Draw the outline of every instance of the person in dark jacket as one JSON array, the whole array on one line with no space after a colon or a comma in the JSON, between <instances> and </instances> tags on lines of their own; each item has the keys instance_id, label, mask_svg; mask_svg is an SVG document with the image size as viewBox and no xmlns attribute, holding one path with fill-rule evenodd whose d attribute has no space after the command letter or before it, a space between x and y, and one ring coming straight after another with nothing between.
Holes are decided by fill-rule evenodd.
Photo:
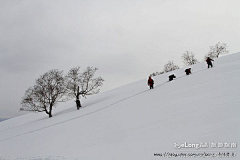
<instances>
[{"instance_id":1,"label":"person in dark jacket","mask_svg":"<svg viewBox=\"0 0 240 160\"><path fill-rule=\"evenodd\" d=\"M148 81L148 86L150 86L150 89L153 89L154 81L151 77L150 75Z\"/></svg>"},{"instance_id":2,"label":"person in dark jacket","mask_svg":"<svg viewBox=\"0 0 240 160\"><path fill-rule=\"evenodd\" d=\"M185 70L186 74L187 75L191 74L191 68L189 68Z\"/></svg>"},{"instance_id":3,"label":"person in dark jacket","mask_svg":"<svg viewBox=\"0 0 240 160\"><path fill-rule=\"evenodd\" d=\"M215 61L209 57L207 57L206 61L208 65L208 69L210 66L213 67L212 61Z\"/></svg>"},{"instance_id":4,"label":"person in dark jacket","mask_svg":"<svg viewBox=\"0 0 240 160\"><path fill-rule=\"evenodd\" d=\"M172 75L169 75L169 81L172 81L174 77L175 79L176 77L173 73Z\"/></svg>"}]
</instances>

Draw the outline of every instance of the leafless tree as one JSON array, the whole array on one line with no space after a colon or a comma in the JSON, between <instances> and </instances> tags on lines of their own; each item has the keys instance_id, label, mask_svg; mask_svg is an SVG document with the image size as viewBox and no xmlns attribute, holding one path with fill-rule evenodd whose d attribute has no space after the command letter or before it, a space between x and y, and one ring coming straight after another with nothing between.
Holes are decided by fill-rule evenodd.
<instances>
[{"instance_id":1,"label":"leafless tree","mask_svg":"<svg viewBox=\"0 0 240 160\"><path fill-rule=\"evenodd\" d=\"M182 57L183 61L183 62L186 66L191 65L193 65L199 62L197 60L195 57L195 54L194 53L189 51L185 51L185 52Z\"/></svg>"},{"instance_id":2,"label":"leafless tree","mask_svg":"<svg viewBox=\"0 0 240 160\"><path fill-rule=\"evenodd\" d=\"M26 90L24 97L23 97L21 102L22 106L20 109L22 111L44 112L49 115L49 118L52 117L52 110L55 105L59 102L63 102L67 100L65 96L66 94L66 87L65 80L63 75L63 71L60 71L56 69L54 69L44 74L37 79L35 85Z\"/></svg>"},{"instance_id":3,"label":"leafless tree","mask_svg":"<svg viewBox=\"0 0 240 160\"><path fill-rule=\"evenodd\" d=\"M87 67L81 74L80 71L80 67L71 68L66 77L67 81L68 96L72 98L76 98L76 102L77 108L78 109L81 107L80 98L79 96L86 97L86 96L99 93L100 89L100 88L103 84L103 80L104 81L101 77L94 77L95 73L98 69L99 68Z\"/></svg>"},{"instance_id":4,"label":"leafless tree","mask_svg":"<svg viewBox=\"0 0 240 160\"><path fill-rule=\"evenodd\" d=\"M164 73L169 72L180 68L176 65L175 65L173 61L169 61L164 67L164 70L162 71L166 72Z\"/></svg>"},{"instance_id":5,"label":"leafless tree","mask_svg":"<svg viewBox=\"0 0 240 160\"><path fill-rule=\"evenodd\" d=\"M218 58L220 54L226 54L230 51L227 50L227 45L225 43L221 43L219 42L214 46L210 46L210 49L207 55L205 56L207 57L214 58Z\"/></svg>"}]
</instances>

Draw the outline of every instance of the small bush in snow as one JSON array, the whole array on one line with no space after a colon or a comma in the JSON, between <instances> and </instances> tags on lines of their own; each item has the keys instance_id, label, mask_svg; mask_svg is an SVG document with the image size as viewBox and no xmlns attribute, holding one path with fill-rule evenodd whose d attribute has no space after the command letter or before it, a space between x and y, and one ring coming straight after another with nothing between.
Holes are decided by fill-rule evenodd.
<instances>
[{"instance_id":1,"label":"small bush in snow","mask_svg":"<svg viewBox=\"0 0 240 160\"><path fill-rule=\"evenodd\" d=\"M169 61L165 66L164 64L164 69L162 70L166 73L167 72L169 72L180 68L176 65L175 65L173 61Z\"/></svg>"},{"instance_id":2,"label":"small bush in snow","mask_svg":"<svg viewBox=\"0 0 240 160\"><path fill-rule=\"evenodd\" d=\"M193 65L199 62L197 60L195 57L195 54L194 53L189 51L185 51L185 52L182 57L183 61L183 62L186 66L191 65Z\"/></svg>"}]
</instances>

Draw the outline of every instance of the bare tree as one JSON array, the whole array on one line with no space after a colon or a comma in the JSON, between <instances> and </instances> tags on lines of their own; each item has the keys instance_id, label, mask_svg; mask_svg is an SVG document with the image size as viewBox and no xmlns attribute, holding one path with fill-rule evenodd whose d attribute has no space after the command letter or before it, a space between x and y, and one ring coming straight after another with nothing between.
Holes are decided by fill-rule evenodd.
<instances>
[{"instance_id":1,"label":"bare tree","mask_svg":"<svg viewBox=\"0 0 240 160\"><path fill-rule=\"evenodd\" d=\"M78 109L81 107L80 98L79 96L86 97L86 96L99 93L100 89L98 88L101 87L103 85L103 81L105 81L100 77L94 77L95 73L98 69L98 68L87 67L81 74L80 71L80 67L76 67L71 69L70 70L66 76L67 82L67 88L69 93L69 97L74 98L76 98L76 102L77 108Z\"/></svg>"},{"instance_id":2,"label":"bare tree","mask_svg":"<svg viewBox=\"0 0 240 160\"><path fill-rule=\"evenodd\" d=\"M208 53L207 57L214 58L218 58L220 54L226 54L230 51L227 50L227 45L225 43L221 43L219 42L214 46L210 46L210 49Z\"/></svg>"},{"instance_id":3,"label":"bare tree","mask_svg":"<svg viewBox=\"0 0 240 160\"><path fill-rule=\"evenodd\" d=\"M195 54L194 53L189 51L185 51L185 52L182 57L183 61L183 62L186 66L191 65L193 65L199 62L197 60L195 57Z\"/></svg>"},{"instance_id":4,"label":"bare tree","mask_svg":"<svg viewBox=\"0 0 240 160\"><path fill-rule=\"evenodd\" d=\"M164 70L162 71L166 72L164 73L169 72L180 68L172 62L174 61L170 61L164 66Z\"/></svg>"},{"instance_id":5,"label":"bare tree","mask_svg":"<svg viewBox=\"0 0 240 160\"><path fill-rule=\"evenodd\" d=\"M66 91L66 87L65 80L63 75L63 71L60 71L56 69L54 69L44 74L37 79L35 85L26 90L24 97L22 99L22 103L21 101L22 107L19 109L22 111L44 112L49 115L49 118L52 117L52 110L55 105L59 102L63 102L67 100L65 99Z\"/></svg>"}]
</instances>

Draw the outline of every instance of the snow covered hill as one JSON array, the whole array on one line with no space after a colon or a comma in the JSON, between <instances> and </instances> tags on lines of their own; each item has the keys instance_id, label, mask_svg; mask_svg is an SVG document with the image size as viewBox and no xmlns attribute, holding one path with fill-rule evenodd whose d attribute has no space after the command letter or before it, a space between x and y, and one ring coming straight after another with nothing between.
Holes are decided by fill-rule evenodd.
<instances>
[{"instance_id":1,"label":"snow covered hill","mask_svg":"<svg viewBox=\"0 0 240 160\"><path fill-rule=\"evenodd\" d=\"M177 77L173 82L167 82L169 73L154 77L155 83L155 89L149 90L146 84L146 79L111 90L83 100L83 107L78 112L73 101L58 105L53 111L53 118L49 118L43 113L32 113L1 122L0 125L0 159L3 160L53 160L60 160L64 159L77 160L136 160L169 159L159 156L163 153L167 153L164 155L178 154L199 155L203 154L207 157L196 158L200 160L207 159L220 159L217 157L211 158L210 154L226 153L235 154L233 159L239 159L240 153L239 149L237 145L240 141L240 53L237 53L219 58L215 60L213 68L207 69L205 62L192 66L192 75L186 76L184 72L185 68L180 69L173 72ZM174 159L180 159L180 157L171 157ZM200 144L202 148L198 148Z\"/></svg>"}]
</instances>

